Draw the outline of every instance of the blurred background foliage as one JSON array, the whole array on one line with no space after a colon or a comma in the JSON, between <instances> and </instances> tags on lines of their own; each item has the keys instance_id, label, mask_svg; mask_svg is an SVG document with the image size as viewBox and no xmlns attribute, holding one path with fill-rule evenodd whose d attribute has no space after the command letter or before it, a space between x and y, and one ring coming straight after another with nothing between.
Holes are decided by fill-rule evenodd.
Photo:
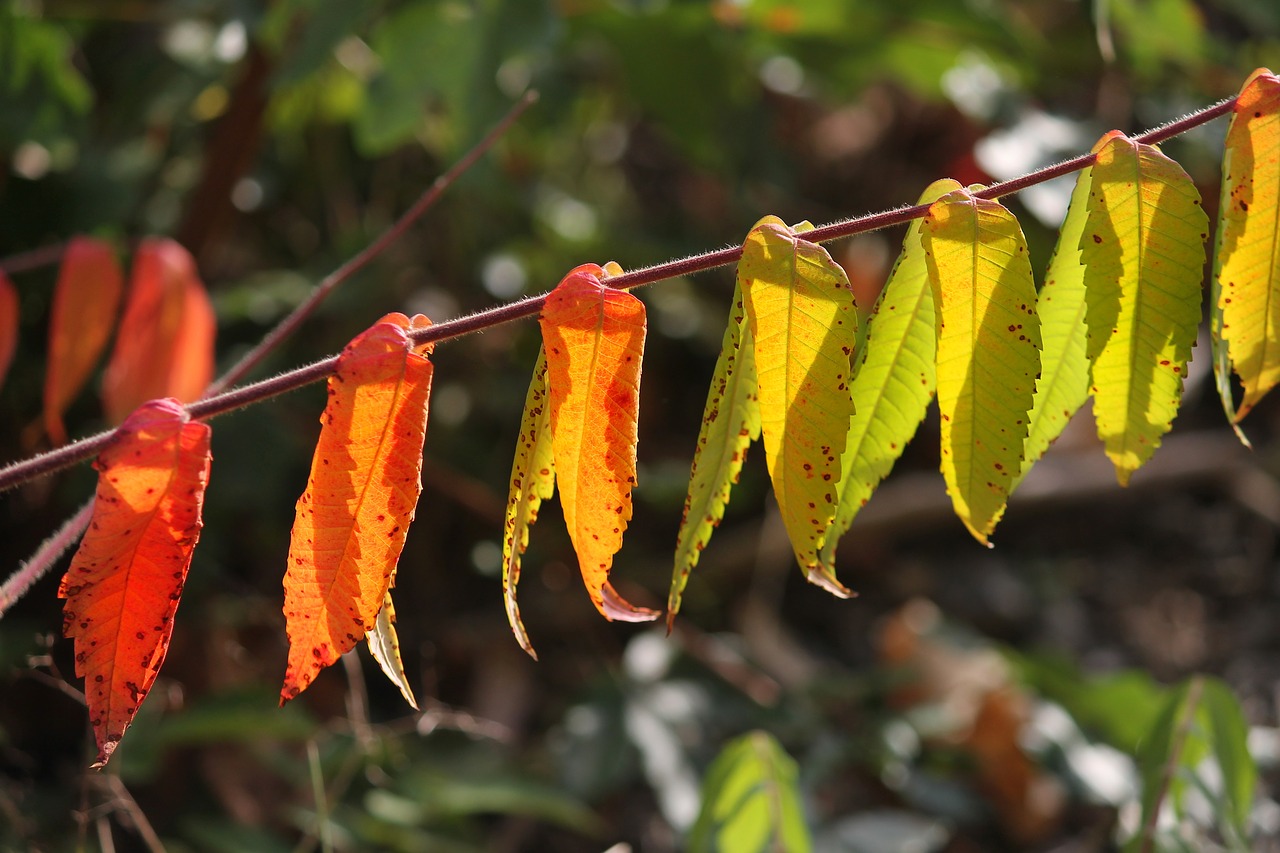
<instances>
[{"instance_id":1,"label":"blurred background foliage","mask_svg":"<svg viewBox=\"0 0 1280 853\"><path fill-rule=\"evenodd\" d=\"M976 547L946 510L931 420L843 545L840 577L863 596L838 602L800 578L769 500L762 460L753 451L727 519L693 578L675 634L600 621L576 581L571 549L554 507L544 511L527 557L521 604L541 662L527 660L510 637L499 598L501 514L520 409L538 341L535 324L523 321L439 347L421 507L398 572L401 649L425 712L413 716L363 653L324 674L298 702L275 708L285 651L279 587L294 503L304 484L324 393L317 387L217 420L205 526L162 676L107 774L88 773L89 738L51 576L0 622L0 849L517 851L675 850L715 838L700 795L730 789L745 743L766 743L764 771L794 781L814 849L836 851L1104 850L1134 833L1142 810L1143 746L1186 714L1188 690L1206 697L1205 743L1180 758L1177 819L1162 818L1158 849L1276 849L1280 810L1272 798L1277 751L1277 553L1280 408L1264 404L1252 418L1257 454L1243 458L1205 387L1203 356L1173 437L1129 492L1116 490L1086 423L1065 438L1013 505L990 553ZM412 232L337 294L270 363L277 370L327 355L389 310L422 311L438 321L549 288L573 265L614 259L631 268L734 242L764 213L819 222L907 203L936 177L990 182L1084 151L1106 129L1141 130L1234 93L1254 66L1280 67L1280 5L1252 0L255 0L3 0L0 24L0 258L88 232L129 242L146 234L172 234L195 254L219 310L221 359L229 365L326 274L375 237L529 87L540 103ZM656 605L663 600L695 435L733 283L722 271L643 289L652 322L644 381L636 516L614 575L628 599ZM37 424L52 268L17 275L23 318L18 361L0 397L0 454L9 461L44 447ZM88 467L27 485L0 500L2 565L16 567L92 490ZM831 246L868 310L898 249L899 231ZM1011 201L1043 270L1070 186L1045 186ZM1167 143L1216 208L1222 123ZM100 405L87 393L71 412L73 435L102 427ZM1263 768L1254 804L1224 806L1252 778L1241 749ZM1220 681L1181 681L1199 671L1220 676L1241 701L1243 719Z\"/></svg>"}]
</instances>

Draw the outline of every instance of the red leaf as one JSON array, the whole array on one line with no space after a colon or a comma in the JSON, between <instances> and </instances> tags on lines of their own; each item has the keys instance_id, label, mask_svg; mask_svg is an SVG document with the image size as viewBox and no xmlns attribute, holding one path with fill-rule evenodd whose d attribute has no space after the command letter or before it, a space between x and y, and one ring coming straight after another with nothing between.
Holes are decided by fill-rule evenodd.
<instances>
[{"instance_id":1,"label":"red leaf","mask_svg":"<svg viewBox=\"0 0 1280 853\"><path fill-rule=\"evenodd\" d=\"M94 465L100 473L93 513L87 532L59 588L59 597L65 598L63 635L75 640L76 674L84 677L90 720L99 750L95 768L106 764L153 684L168 649L173 620L202 524L201 511L210 465L210 427L190 420L180 404L172 398L147 402L125 420L114 443L99 456Z\"/></svg>"},{"instance_id":2,"label":"red leaf","mask_svg":"<svg viewBox=\"0 0 1280 853\"><path fill-rule=\"evenodd\" d=\"M117 422L145 400L171 396L186 402L198 399L213 376L214 316L190 253L168 238L149 238L141 243L135 255L128 299L103 384L103 396L109 419Z\"/></svg>"},{"instance_id":3,"label":"red leaf","mask_svg":"<svg viewBox=\"0 0 1280 853\"><path fill-rule=\"evenodd\" d=\"M67 438L62 416L91 374L114 328L123 286L123 276L112 247L104 241L78 236L70 241L64 254L58 280L55 286L50 322L48 359L44 387L44 421L46 431L54 445L64 444Z\"/></svg>"},{"instance_id":4,"label":"red leaf","mask_svg":"<svg viewBox=\"0 0 1280 853\"><path fill-rule=\"evenodd\" d=\"M647 621L658 617L656 612L630 604L608 582L614 554L620 549L624 532L632 513L631 491L636 482L636 453L640 374L646 326L644 305L635 296L601 283L602 268L589 263L572 270L548 296L540 320L544 341L555 474L560 491L561 506L588 593L601 614L614 621Z\"/></svg>"},{"instance_id":5,"label":"red leaf","mask_svg":"<svg viewBox=\"0 0 1280 853\"><path fill-rule=\"evenodd\" d=\"M19 307L18 295L15 288L6 276L0 271L0 385L2 385L12 362L15 353L18 335Z\"/></svg>"},{"instance_id":6,"label":"red leaf","mask_svg":"<svg viewBox=\"0 0 1280 853\"><path fill-rule=\"evenodd\" d=\"M420 475L433 367L423 352L415 351L406 332L430 323L420 314L411 321L401 314L389 314L346 346L328 383L328 400L306 490L298 502L284 584L284 610L290 650L280 703L298 696L322 670L356 645L371 630L387 596L421 489Z\"/></svg>"}]
</instances>

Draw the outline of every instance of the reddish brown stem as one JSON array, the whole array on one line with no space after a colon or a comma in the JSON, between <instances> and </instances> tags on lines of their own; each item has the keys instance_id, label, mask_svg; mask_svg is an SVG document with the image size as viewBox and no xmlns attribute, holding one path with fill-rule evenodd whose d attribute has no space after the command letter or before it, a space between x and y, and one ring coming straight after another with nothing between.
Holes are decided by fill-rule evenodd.
<instances>
[{"instance_id":1,"label":"reddish brown stem","mask_svg":"<svg viewBox=\"0 0 1280 853\"><path fill-rule=\"evenodd\" d=\"M186 407L194 418L204 419L265 400L327 377L337 362L336 356L242 388L212 396ZM412 332L415 344L437 343L538 313L546 300L545 293ZM0 469L0 492L39 476L60 470L94 456L113 437L113 432L103 433ZM741 256L741 247L730 247L636 270L610 279L610 285L624 290L663 280L705 271L733 263ZM841 220L806 233L806 240L825 242L908 222L925 214L928 206L918 205ZM983 198L997 198L1092 165L1095 155L1087 154L1015 179L992 185L979 193ZM1133 137L1140 142L1156 143L1222 116L1233 108L1236 99L1228 99L1178 120Z\"/></svg>"}]
</instances>

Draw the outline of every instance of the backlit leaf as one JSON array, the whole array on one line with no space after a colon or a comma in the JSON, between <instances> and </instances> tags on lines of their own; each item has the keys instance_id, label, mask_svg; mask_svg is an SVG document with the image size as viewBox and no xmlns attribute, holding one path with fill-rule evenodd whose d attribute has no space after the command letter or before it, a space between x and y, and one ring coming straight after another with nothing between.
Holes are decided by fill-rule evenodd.
<instances>
[{"instance_id":1,"label":"backlit leaf","mask_svg":"<svg viewBox=\"0 0 1280 853\"><path fill-rule=\"evenodd\" d=\"M106 764L156 678L168 648L174 617L201 527L201 509L210 466L210 427L190 420L176 399L148 401L124 421L114 442L99 456L94 466L100 472L92 519L58 591L65 599L63 636L75 639L76 674L84 678L90 720L98 747L97 767Z\"/></svg>"},{"instance_id":2,"label":"backlit leaf","mask_svg":"<svg viewBox=\"0 0 1280 853\"><path fill-rule=\"evenodd\" d=\"M284 610L290 649L280 702L295 698L320 672L372 631L395 578L396 567L421 490L420 476L432 372L426 352L415 350L407 332L430 323L425 317L389 314L346 346L328 383L328 399L306 489L298 502L284 584Z\"/></svg>"},{"instance_id":3,"label":"backlit leaf","mask_svg":"<svg viewBox=\"0 0 1280 853\"><path fill-rule=\"evenodd\" d=\"M1231 421L1237 424L1280 379L1280 78L1261 68L1251 75L1238 97L1227 134L1223 165L1211 308L1215 368L1222 402ZM1230 373L1233 367L1245 390L1238 410L1233 401Z\"/></svg>"},{"instance_id":4,"label":"backlit leaf","mask_svg":"<svg viewBox=\"0 0 1280 853\"><path fill-rule=\"evenodd\" d=\"M517 588L521 571L521 558L527 546L530 529L536 521L541 503L554 493L555 479L549 405L547 400L545 355L541 347L526 397L512 469L508 502L506 511L503 550L503 589L506 612L513 633L521 647L536 659L536 654L521 619L517 599Z\"/></svg>"},{"instance_id":5,"label":"backlit leaf","mask_svg":"<svg viewBox=\"0 0 1280 853\"><path fill-rule=\"evenodd\" d=\"M16 290L8 278L0 271L0 385L2 385L10 367L16 350L19 324L19 302Z\"/></svg>"},{"instance_id":6,"label":"backlit leaf","mask_svg":"<svg viewBox=\"0 0 1280 853\"><path fill-rule=\"evenodd\" d=\"M1200 317L1202 276L1208 223L1195 186L1180 166L1151 146L1135 142L1114 130L1097 143L1088 218L1081 245L1087 295L1088 352L1091 364L1091 388L1098 431L1122 485L1151 457L1176 415Z\"/></svg>"},{"instance_id":7,"label":"backlit leaf","mask_svg":"<svg viewBox=\"0 0 1280 853\"><path fill-rule=\"evenodd\" d=\"M723 517L733 484L737 482L749 444L759 437L761 428L757 394L753 344L745 319L744 302L740 288L735 287L730 315L708 394L691 469L690 481L676 547L673 576L668 598L667 621L669 632L680 608L683 590L704 549Z\"/></svg>"},{"instance_id":8,"label":"backlit leaf","mask_svg":"<svg viewBox=\"0 0 1280 853\"><path fill-rule=\"evenodd\" d=\"M395 626L396 618L394 606L390 590L388 590L382 607L378 612L374 625L367 635L367 640L370 652L390 681L398 688L408 704L416 710L418 706L405 672L401 657L398 637Z\"/></svg>"},{"instance_id":9,"label":"backlit leaf","mask_svg":"<svg viewBox=\"0 0 1280 853\"><path fill-rule=\"evenodd\" d=\"M150 238L141 242L134 258L126 304L103 381L103 399L109 418L116 423L143 401L169 395L187 403L199 398L212 378L215 325L211 307L190 253L176 242L163 238Z\"/></svg>"},{"instance_id":10,"label":"backlit leaf","mask_svg":"<svg viewBox=\"0 0 1280 853\"><path fill-rule=\"evenodd\" d=\"M626 602L607 580L632 512L631 491L636 482L637 421L642 358L646 329L645 306L633 295L604 285L600 280L605 271L592 263L574 268L548 296L540 319L546 359L550 423L556 476L564 518L591 601L608 620L649 621L659 614Z\"/></svg>"},{"instance_id":11,"label":"backlit leaf","mask_svg":"<svg viewBox=\"0 0 1280 853\"><path fill-rule=\"evenodd\" d=\"M1035 309L1036 296L1025 240L1016 218L1000 204L959 189L932 203L921 232L937 315L937 395L941 420L941 467L956 513L973 535L984 544L1003 513L1015 476L1020 472L1028 417L1039 367L1040 334Z\"/></svg>"},{"instance_id":12,"label":"backlit leaf","mask_svg":"<svg viewBox=\"0 0 1280 853\"><path fill-rule=\"evenodd\" d=\"M888 474L922 421L936 386L935 350L936 338L933 298L920 237L921 223L918 219L910 225L902 249L870 319L852 385L854 408L843 456L838 508L819 557L832 571L839 540L883 478ZM929 204L961 185L946 178L928 186L917 203Z\"/></svg>"},{"instance_id":13,"label":"backlit leaf","mask_svg":"<svg viewBox=\"0 0 1280 853\"><path fill-rule=\"evenodd\" d=\"M1086 297L1080 243L1087 218L1092 169L1086 168L1080 172L1037 303L1042 341L1041 374L1037 381L1022 466L1014 488L1063 431L1072 417L1089 397L1089 365L1087 353Z\"/></svg>"},{"instance_id":14,"label":"backlit leaf","mask_svg":"<svg viewBox=\"0 0 1280 853\"><path fill-rule=\"evenodd\" d=\"M818 557L835 512L843 449L853 408L849 388L857 331L857 317L846 275L822 247L801 238L776 217L768 216L756 224L746 238L737 271L738 285L743 295L754 350L763 441L774 493L796 557L808 580L843 598L851 594Z\"/></svg>"},{"instance_id":15,"label":"backlit leaf","mask_svg":"<svg viewBox=\"0 0 1280 853\"><path fill-rule=\"evenodd\" d=\"M54 445L66 443L67 437L61 417L92 373L115 325L123 286L123 276L113 248L104 241L77 236L66 247L53 296L49 330L49 341L44 388L44 422L46 431Z\"/></svg>"},{"instance_id":16,"label":"backlit leaf","mask_svg":"<svg viewBox=\"0 0 1280 853\"><path fill-rule=\"evenodd\" d=\"M798 771L794 761L768 733L755 731L729 743L709 768L703 783L701 809L690 835L688 849L694 853L770 853L775 850L802 853L811 849L812 844L798 790Z\"/></svg>"}]
</instances>

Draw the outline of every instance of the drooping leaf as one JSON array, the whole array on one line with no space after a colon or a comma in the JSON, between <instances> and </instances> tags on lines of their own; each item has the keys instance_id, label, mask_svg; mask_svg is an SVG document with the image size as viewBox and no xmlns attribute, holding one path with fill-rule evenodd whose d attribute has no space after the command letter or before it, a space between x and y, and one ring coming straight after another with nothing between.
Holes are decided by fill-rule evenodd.
<instances>
[{"instance_id":1,"label":"drooping leaf","mask_svg":"<svg viewBox=\"0 0 1280 853\"><path fill-rule=\"evenodd\" d=\"M1016 486L1062 432L1073 416L1089 397L1089 364L1087 353L1086 297L1080 243L1087 218L1092 169L1086 168L1080 172L1037 303L1042 341L1041 372L1036 386L1021 470L1012 487Z\"/></svg>"},{"instance_id":2,"label":"drooping leaf","mask_svg":"<svg viewBox=\"0 0 1280 853\"><path fill-rule=\"evenodd\" d=\"M284 610L290 649L280 703L296 697L320 672L372 631L394 581L396 567L421 490L420 476L432 372L426 352L414 348L407 332L430 323L423 315L390 314L346 345L328 385L328 399L306 489L298 502L284 583Z\"/></svg>"},{"instance_id":3,"label":"drooping leaf","mask_svg":"<svg viewBox=\"0 0 1280 853\"><path fill-rule=\"evenodd\" d=\"M150 238L141 242L134 258L126 304L103 381L103 398L109 419L118 422L144 400L170 396L186 402L198 399L212 378L215 325L208 298L189 252L177 243L166 238Z\"/></svg>"},{"instance_id":4,"label":"drooping leaf","mask_svg":"<svg viewBox=\"0 0 1280 853\"><path fill-rule=\"evenodd\" d=\"M1180 166L1151 146L1135 142L1114 130L1096 144L1097 162L1092 169L1089 214L1081 244L1087 294L1088 353L1091 365L1091 388L1098 431L1122 486L1151 457L1176 414L1200 316L1202 275L1208 223L1196 187Z\"/></svg>"},{"instance_id":5,"label":"drooping leaf","mask_svg":"<svg viewBox=\"0 0 1280 853\"><path fill-rule=\"evenodd\" d=\"M936 339L933 298L920 239L920 220L910 225L901 251L869 321L851 388L854 409L843 455L837 510L819 556L825 566L834 571L835 552L841 536L849 529L853 519L891 469L923 419L936 387L935 349ZM961 186L946 178L928 186L917 203L928 204Z\"/></svg>"},{"instance_id":6,"label":"drooping leaf","mask_svg":"<svg viewBox=\"0 0 1280 853\"><path fill-rule=\"evenodd\" d=\"M802 853L811 849L812 844L798 790L796 763L768 733L755 731L729 743L720 753L707 772L703 785L701 810L690 834L688 849L693 853L720 853L725 850L746 853L770 853L775 850Z\"/></svg>"},{"instance_id":7,"label":"drooping leaf","mask_svg":"<svg viewBox=\"0 0 1280 853\"><path fill-rule=\"evenodd\" d=\"M1237 424L1280 379L1280 78L1261 68L1248 78L1236 102L1227 134L1223 165L1211 308L1215 369L1222 403L1232 424ZM1233 367L1245 390L1238 410L1233 400L1230 373Z\"/></svg>"},{"instance_id":8,"label":"drooping leaf","mask_svg":"<svg viewBox=\"0 0 1280 853\"><path fill-rule=\"evenodd\" d=\"M976 539L985 544L1003 513L1015 477L1020 470L1030 408L1039 367L1040 334L1035 309L1036 296L1025 240L1016 218L1001 205L959 189L933 203L923 223L922 237L937 316L937 395L941 420L941 467L955 511Z\"/></svg>"},{"instance_id":9,"label":"drooping leaf","mask_svg":"<svg viewBox=\"0 0 1280 853\"><path fill-rule=\"evenodd\" d=\"M0 385L2 385L11 365L17 347L19 320L19 303L17 291L6 276L0 271Z\"/></svg>"},{"instance_id":10,"label":"drooping leaf","mask_svg":"<svg viewBox=\"0 0 1280 853\"><path fill-rule=\"evenodd\" d=\"M123 276L113 248L102 240L76 236L66 247L54 292L50 319L48 352L43 399L45 429L54 445L65 443L67 439L62 417L93 371L115 325L123 284Z\"/></svg>"},{"instance_id":11,"label":"drooping leaf","mask_svg":"<svg viewBox=\"0 0 1280 853\"><path fill-rule=\"evenodd\" d=\"M405 672L401 656L398 635L395 628L396 618L392 596L389 588L385 596L383 604L367 637L368 646L372 655L390 681L398 688L408 704L416 710L418 706Z\"/></svg>"},{"instance_id":12,"label":"drooping leaf","mask_svg":"<svg viewBox=\"0 0 1280 853\"><path fill-rule=\"evenodd\" d=\"M818 558L835 512L842 455L853 407L850 395L851 365L857 338L857 315L846 275L822 247L799 237L777 217L768 216L756 224L746 238L737 271L738 285L744 297L756 368L761 426L767 464L779 508L797 560L808 580L843 598L851 594Z\"/></svg>"},{"instance_id":13,"label":"drooping leaf","mask_svg":"<svg viewBox=\"0 0 1280 853\"><path fill-rule=\"evenodd\" d=\"M94 463L100 473L92 519L58 591L65 599L63 636L75 639L76 674L85 678L86 699L99 753L95 766L104 766L124 734L158 674L168 648L172 624L201 527L201 509L210 466L210 427L190 420L180 404L172 398L147 402L125 420L115 440Z\"/></svg>"},{"instance_id":14,"label":"drooping leaf","mask_svg":"<svg viewBox=\"0 0 1280 853\"><path fill-rule=\"evenodd\" d=\"M745 318L744 302L740 287L735 287L730 315L708 394L691 469L690 481L676 546L673 575L668 599L667 624L669 632L680 608L683 590L704 549L723 517L733 484L737 482L748 446L759 437L761 427L755 375L754 347Z\"/></svg>"},{"instance_id":15,"label":"drooping leaf","mask_svg":"<svg viewBox=\"0 0 1280 853\"><path fill-rule=\"evenodd\" d=\"M563 513L588 593L599 612L612 621L650 621L659 613L628 603L613 588L607 579L632 513L631 491L636 482L636 453L639 388L646 323L644 305L634 296L601 283L602 268L590 263L573 269L548 296L540 319L547 370L549 413L555 468Z\"/></svg>"},{"instance_id":16,"label":"drooping leaf","mask_svg":"<svg viewBox=\"0 0 1280 853\"><path fill-rule=\"evenodd\" d=\"M554 493L555 477L549 407L547 399L545 355L541 347L527 394L512 468L509 495L505 519L503 554L503 589L506 612L513 634L522 648L533 657L537 657L521 619L517 599L517 588L520 577L522 556L527 546L530 529L536 521L541 503Z\"/></svg>"}]
</instances>

